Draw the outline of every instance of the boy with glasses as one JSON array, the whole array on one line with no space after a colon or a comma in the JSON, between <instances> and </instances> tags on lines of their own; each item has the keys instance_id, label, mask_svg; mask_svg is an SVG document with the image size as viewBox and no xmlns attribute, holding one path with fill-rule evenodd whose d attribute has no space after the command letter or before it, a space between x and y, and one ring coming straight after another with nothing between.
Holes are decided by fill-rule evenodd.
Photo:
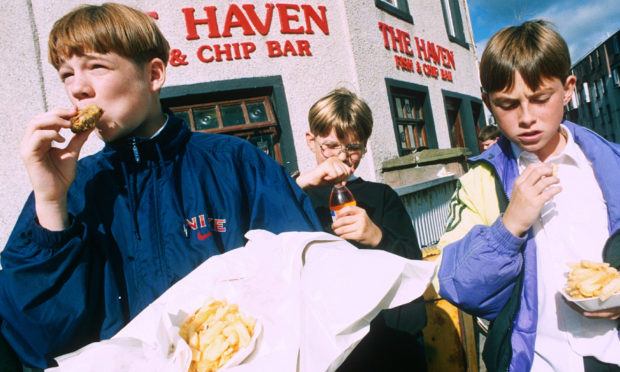
<instances>
[{"instance_id":1,"label":"boy with glasses","mask_svg":"<svg viewBox=\"0 0 620 372\"><path fill-rule=\"evenodd\" d=\"M316 156L317 165L314 169L300 173L296 181L308 194L325 231L333 233L362 249L381 249L411 259L422 259L421 254L411 220L399 197L392 188L384 184L366 181L353 175L363 157L373 126L372 112L366 103L347 89L342 88L333 91L316 102L311 108L308 116L310 131L306 133L307 146ZM426 314L423 301L418 300L400 307L382 311L371 323L370 331L340 367L338 371L426 371L426 365L422 329L426 323ZM345 182L355 197L357 205L344 207L337 214L333 222L328 204L332 185Z\"/></svg>"}]
</instances>

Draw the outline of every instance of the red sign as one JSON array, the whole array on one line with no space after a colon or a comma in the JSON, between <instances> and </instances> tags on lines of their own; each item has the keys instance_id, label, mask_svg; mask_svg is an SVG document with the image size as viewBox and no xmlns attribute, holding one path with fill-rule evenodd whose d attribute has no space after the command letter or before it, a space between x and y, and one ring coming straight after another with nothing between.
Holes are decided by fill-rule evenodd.
<instances>
[{"instance_id":1,"label":"red sign","mask_svg":"<svg viewBox=\"0 0 620 372\"><path fill-rule=\"evenodd\" d=\"M280 25L279 34L314 34L316 29L325 35L329 35L329 27L327 19L325 6L314 7L306 4L275 4L267 3L262 18L257 12L254 4L230 4L223 12L214 6L205 6L203 14L197 14L196 8L186 8L180 9L185 20L186 40L199 40L202 36L211 39L228 38L232 36L237 28L243 36L253 36L257 34L265 36L270 33L273 18L277 15ZM257 47L253 41L207 44L199 46L196 51L197 60L204 63L249 59ZM269 57L305 56L312 56L310 41L301 39L280 41L274 40L265 41L265 45ZM169 62L171 66L183 66L189 64L187 57L180 49L171 49ZM159 19L159 14L155 12L146 12L155 19Z\"/></svg>"},{"instance_id":2,"label":"red sign","mask_svg":"<svg viewBox=\"0 0 620 372\"><path fill-rule=\"evenodd\" d=\"M455 68L454 52L450 50L432 42L417 37L413 37L407 32L388 25L382 22L377 22L383 37L384 47L404 55L394 55L396 69L397 68L404 71L415 72L429 77L438 78L447 81L453 82L452 72ZM419 60L414 62L416 55ZM414 40L415 48L411 45Z\"/></svg>"}]
</instances>

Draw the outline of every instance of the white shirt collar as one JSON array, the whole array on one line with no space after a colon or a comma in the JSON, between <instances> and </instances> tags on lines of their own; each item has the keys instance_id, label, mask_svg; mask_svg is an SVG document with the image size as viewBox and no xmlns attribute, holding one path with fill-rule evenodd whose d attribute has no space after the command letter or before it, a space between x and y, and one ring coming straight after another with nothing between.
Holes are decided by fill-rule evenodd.
<instances>
[{"instance_id":1,"label":"white shirt collar","mask_svg":"<svg viewBox=\"0 0 620 372\"><path fill-rule=\"evenodd\" d=\"M161 133L167 124L169 120L169 118L168 114L163 114L166 115L166 120L165 122L158 131L153 134L150 138L152 139L154 138Z\"/></svg>"},{"instance_id":2,"label":"white shirt collar","mask_svg":"<svg viewBox=\"0 0 620 372\"><path fill-rule=\"evenodd\" d=\"M571 133L565 125L561 124L560 129L566 140L566 144L561 153L555 156L548 158L546 162L550 162L561 158L566 157L569 163L577 164L582 160L582 153L575 142ZM533 163L540 162L539 158L534 154L524 150L511 141L510 143L511 147L519 166L520 172L528 165Z\"/></svg>"}]
</instances>

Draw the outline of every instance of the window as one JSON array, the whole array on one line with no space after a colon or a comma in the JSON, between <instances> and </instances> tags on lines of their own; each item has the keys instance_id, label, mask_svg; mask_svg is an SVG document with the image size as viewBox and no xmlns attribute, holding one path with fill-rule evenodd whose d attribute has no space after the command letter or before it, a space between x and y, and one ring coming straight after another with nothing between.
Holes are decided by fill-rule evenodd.
<instances>
[{"instance_id":1,"label":"window","mask_svg":"<svg viewBox=\"0 0 620 372\"><path fill-rule=\"evenodd\" d=\"M438 148L438 144L433 119L433 115L429 95L429 90L427 86L389 78L385 78L389 104L394 130L394 134L399 156L403 156L411 153L415 151L427 148Z\"/></svg>"},{"instance_id":2,"label":"window","mask_svg":"<svg viewBox=\"0 0 620 372\"><path fill-rule=\"evenodd\" d=\"M605 88L603 78L602 78L598 80L599 90L601 96L605 95Z\"/></svg>"},{"instance_id":3,"label":"window","mask_svg":"<svg viewBox=\"0 0 620 372\"><path fill-rule=\"evenodd\" d=\"M375 0L376 7L400 19L413 24L413 18L410 13L407 0Z\"/></svg>"},{"instance_id":4,"label":"window","mask_svg":"<svg viewBox=\"0 0 620 372\"><path fill-rule=\"evenodd\" d=\"M194 131L229 134L246 139L262 150L277 161L282 163L278 138L278 128L268 95L248 98L214 102L207 102L182 106L175 106L169 107L179 118L183 119L190 129Z\"/></svg>"},{"instance_id":5,"label":"window","mask_svg":"<svg viewBox=\"0 0 620 372\"><path fill-rule=\"evenodd\" d=\"M612 72L613 78L614 83L616 87L620 87L620 67L615 67Z\"/></svg>"},{"instance_id":6,"label":"window","mask_svg":"<svg viewBox=\"0 0 620 372\"><path fill-rule=\"evenodd\" d=\"M458 0L441 0L442 5L445 24L448 35L450 40L457 43L466 48L468 48L468 45L466 41L463 26L463 22L460 9Z\"/></svg>"},{"instance_id":7,"label":"window","mask_svg":"<svg viewBox=\"0 0 620 372\"><path fill-rule=\"evenodd\" d=\"M585 103L589 103L590 101L590 94L588 84L589 83L585 82L583 84L582 94L583 100Z\"/></svg>"},{"instance_id":8,"label":"window","mask_svg":"<svg viewBox=\"0 0 620 372\"><path fill-rule=\"evenodd\" d=\"M594 92L593 96L596 98L599 98L599 90L598 85L595 80L595 82L593 82L592 87Z\"/></svg>"},{"instance_id":9,"label":"window","mask_svg":"<svg viewBox=\"0 0 620 372\"><path fill-rule=\"evenodd\" d=\"M445 97L445 106L450 137L451 146L452 148L461 147L465 147L465 139L464 139L462 122L460 112L461 100L456 98Z\"/></svg>"},{"instance_id":10,"label":"window","mask_svg":"<svg viewBox=\"0 0 620 372\"><path fill-rule=\"evenodd\" d=\"M601 63L600 55L599 50L598 48L595 52L595 63L596 65L600 65Z\"/></svg>"},{"instance_id":11,"label":"window","mask_svg":"<svg viewBox=\"0 0 620 372\"><path fill-rule=\"evenodd\" d=\"M425 95L419 94L414 95L394 94L392 96L396 113L396 123L399 141L399 150L401 156L412 152L417 149L428 147L427 135L426 133L423 109Z\"/></svg>"},{"instance_id":12,"label":"window","mask_svg":"<svg viewBox=\"0 0 620 372\"><path fill-rule=\"evenodd\" d=\"M620 53L620 49L618 40L618 36L617 34L613 36L613 45L614 53L616 54Z\"/></svg>"}]
</instances>

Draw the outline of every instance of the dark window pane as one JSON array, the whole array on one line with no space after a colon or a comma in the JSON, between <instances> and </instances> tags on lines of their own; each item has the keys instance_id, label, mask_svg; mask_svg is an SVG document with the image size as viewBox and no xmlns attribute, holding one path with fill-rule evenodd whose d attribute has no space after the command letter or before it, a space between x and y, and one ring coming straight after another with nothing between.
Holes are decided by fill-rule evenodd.
<instances>
[{"instance_id":1,"label":"dark window pane","mask_svg":"<svg viewBox=\"0 0 620 372\"><path fill-rule=\"evenodd\" d=\"M211 108L209 109L197 109L193 111L196 130L204 130L209 129L218 128L217 114L215 108Z\"/></svg>"},{"instance_id":2,"label":"dark window pane","mask_svg":"<svg viewBox=\"0 0 620 372\"><path fill-rule=\"evenodd\" d=\"M245 124L245 120L242 109L241 105L236 105L232 106L221 106L221 113L224 127L242 124Z\"/></svg>"},{"instance_id":3,"label":"dark window pane","mask_svg":"<svg viewBox=\"0 0 620 372\"><path fill-rule=\"evenodd\" d=\"M273 139L271 135L259 135L250 137L250 142L271 157L275 158Z\"/></svg>"},{"instance_id":4,"label":"dark window pane","mask_svg":"<svg viewBox=\"0 0 620 372\"><path fill-rule=\"evenodd\" d=\"M265 106L263 102L247 104L247 109L249 117L251 123L263 122L268 121L268 117L266 111Z\"/></svg>"},{"instance_id":5,"label":"dark window pane","mask_svg":"<svg viewBox=\"0 0 620 372\"><path fill-rule=\"evenodd\" d=\"M184 121L187 126L187 127L191 129L190 122L189 114L187 111L183 111L181 112L174 112L174 115L180 119Z\"/></svg>"}]
</instances>

